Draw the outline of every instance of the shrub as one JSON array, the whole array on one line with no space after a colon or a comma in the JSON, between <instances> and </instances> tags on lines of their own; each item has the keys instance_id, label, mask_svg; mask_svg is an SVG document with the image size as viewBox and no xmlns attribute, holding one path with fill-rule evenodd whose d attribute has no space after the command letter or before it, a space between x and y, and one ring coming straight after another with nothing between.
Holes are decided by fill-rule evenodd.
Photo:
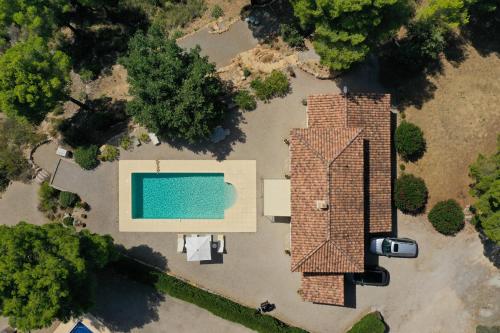
<instances>
[{"instance_id":1,"label":"shrub","mask_svg":"<svg viewBox=\"0 0 500 333\"><path fill-rule=\"evenodd\" d=\"M99 156L100 159L104 161L112 161L116 160L119 156L120 154L119 150L115 147L110 145L105 145L100 155Z\"/></svg>"},{"instance_id":2,"label":"shrub","mask_svg":"<svg viewBox=\"0 0 500 333\"><path fill-rule=\"evenodd\" d=\"M79 74L82 81L82 82L87 83L91 82L95 77L94 73L90 70L88 69L84 69L80 71Z\"/></svg>"},{"instance_id":3,"label":"shrub","mask_svg":"<svg viewBox=\"0 0 500 333\"><path fill-rule=\"evenodd\" d=\"M163 27L166 31L170 31L175 28L184 27L194 19L203 15L206 10L206 6L203 0L188 0L184 1L173 1L165 2L164 8L155 15L153 23Z\"/></svg>"},{"instance_id":4,"label":"shrub","mask_svg":"<svg viewBox=\"0 0 500 333\"><path fill-rule=\"evenodd\" d=\"M218 5L216 5L212 8L211 13L212 18L217 19L223 16L224 16L224 12L222 8Z\"/></svg>"},{"instance_id":5,"label":"shrub","mask_svg":"<svg viewBox=\"0 0 500 333\"><path fill-rule=\"evenodd\" d=\"M70 216L67 216L62 219L62 223L67 226L73 226L74 218Z\"/></svg>"},{"instance_id":6,"label":"shrub","mask_svg":"<svg viewBox=\"0 0 500 333\"><path fill-rule=\"evenodd\" d=\"M58 204L57 199L59 192L58 190L50 186L48 182L43 182L40 187L38 191L39 202L38 209L43 212L54 212L56 209Z\"/></svg>"},{"instance_id":7,"label":"shrub","mask_svg":"<svg viewBox=\"0 0 500 333\"><path fill-rule=\"evenodd\" d=\"M80 165L84 169L89 170L93 169L98 166L99 162L98 158L98 146L93 145L86 147L80 147L75 150L74 155L75 162Z\"/></svg>"},{"instance_id":8,"label":"shrub","mask_svg":"<svg viewBox=\"0 0 500 333\"><path fill-rule=\"evenodd\" d=\"M141 133L139 136L140 141L146 143L150 142L150 138L148 134L146 133Z\"/></svg>"},{"instance_id":9,"label":"shrub","mask_svg":"<svg viewBox=\"0 0 500 333\"><path fill-rule=\"evenodd\" d=\"M270 75L263 80L259 78L256 79L251 82L251 87L254 89L256 97L261 100L268 101L275 97L284 97L290 90L290 86L288 78L283 72L277 70L273 70Z\"/></svg>"},{"instance_id":10,"label":"shrub","mask_svg":"<svg viewBox=\"0 0 500 333\"><path fill-rule=\"evenodd\" d=\"M442 201L438 202L431 210L428 215L429 220L437 231L445 235L454 235L464 227L464 215L462 209L458 203L454 200L450 199L451 200Z\"/></svg>"},{"instance_id":11,"label":"shrub","mask_svg":"<svg viewBox=\"0 0 500 333\"><path fill-rule=\"evenodd\" d=\"M243 68L243 74L245 78L249 77L252 73L251 72L248 68L244 67L246 68Z\"/></svg>"},{"instance_id":12,"label":"shrub","mask_svg":"<svg viewBox=\"0 0 500 333\"><path fill-rule=\"evenodd\" d=\"M71 192L63 191L59 193L59 203L62 208L74 207L75 205L79 200L79 198L77 194Z\"/></svg>"},{"instance_id":13,"label":"shrub","mask_svg":"<svg viewBox=\"0 0 500 333\"><path fill-rule=\"evenodd\" d=\"M426 149L426 142L421 129L417 126L413 124L406 121L403 121L398 127L395 133L395 142L396 150L403 160L408 161L415 161L422 157Z\"/></svg>"},{"instance_id":14,"label":"shrub","mask_svg":"<svg viewBox=\"0 0 500 333\"><path fill-rule=\"evenodd\" d=\"M196 305L207 310L215 315L227 320L238 323L258 332L267 333L306 333L306 331L296 327L292 327L281 321L271 316L267 315L257 314L255 310L232 301L223 297L198 288L174 277L160 272L154 269L134 261L125 257L121 257L118 261L114 262L110 265L115 271L124 275L138 282L153 286L160 292Z\"/></svg>"},{"instance_id":15,"label":"shrub","mask_svg":"<svg viewBox=\"0 0 500 333\"><path fill-rule=\"evenodd\" d=\"M366 315L353 326L347 333L384 333L386 330L386 328L382 318L379 312L374 312Z\"/></svg>"},{"instance_id":16,"label":"shrub","mask_svg":"<svg viewBox=\"0 0 500 333\"><path fill-rule=\"evenodd\" d=\"M131 138L127 135L126 135L122 137L120 141L120 147L125 150L129 150L131 148L132 144Z\"/></svg>"},{"instance_id":17,"label":"shrub","mask_svg":"<svg viewBox=\"0 0 500 333\"><path fill-rule=\"evenodd\" d=\"M239 108L248 111L255 110L256 106L256 102L255 98L249 91L245 90L240 90L235 97L235 101Z\"/></svg>"},{"instance_id":18,"label":"shrub","mask_svg":"<svg viewBox=\"0 0 500 333\"><path fill-rule=\"evenodd\" d=\"M476 327L476 333L500 333L500 326L487 327L487 326L480 325Z\"/></svg>"},{"instance_id":19,"label":"shrub","mask_svg":"<svg viewBox=\"0 0 500 333\"><path fill-rule=\"evenodd\" d=\"M280 27L280 34L284 41L291 47L296 48L300 48L304 47L304 38L301 34L299 30L294 25L290 24L281 24Z\"/></svg>"},{"instance_id":20,"label":"shrub","mask_svg":"<svg viewBox=\"0 0 500 333\"><path fill-rule=\"evenodd\" d=\"M395 193L394 198L396 207L405 213L414 214L420 213L425 207L428 195L428 191L424 181L420 178L410 174L404 174L397 179L395 186Z\"/></svg>"}]
</instances>

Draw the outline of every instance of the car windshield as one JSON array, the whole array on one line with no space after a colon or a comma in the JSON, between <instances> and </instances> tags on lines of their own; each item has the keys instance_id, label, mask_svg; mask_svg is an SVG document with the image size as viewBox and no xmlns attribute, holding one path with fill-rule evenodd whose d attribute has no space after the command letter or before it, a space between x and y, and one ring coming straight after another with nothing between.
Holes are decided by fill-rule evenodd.
<instances>
[{"instance_id":1,"label":"car windshield","mask_svg":"<svg viewBox=\"0 0 500 333\"><path fill-rule=\"evenodd\" d=\"M393 250L396 254L398 251L399 245L396 243L395 242Z\"/></svg>"},{"instance_id":2,"label":"car windshield","mask_svg":"<svg viewBox=\"0 0 500 333\"><path fill-rule=\"evenodd\" d=\"M385 239L384 239L382 243L382 252L385 253L391 253L391 244L389 240Z\"/></svg>"}]
</instances>

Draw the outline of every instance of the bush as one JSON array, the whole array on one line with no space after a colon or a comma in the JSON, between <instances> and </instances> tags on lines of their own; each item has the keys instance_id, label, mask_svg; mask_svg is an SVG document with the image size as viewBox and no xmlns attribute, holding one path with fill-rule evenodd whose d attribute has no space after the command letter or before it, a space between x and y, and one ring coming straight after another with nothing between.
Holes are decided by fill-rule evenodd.
<instances>
[{"instance_id":1,"label":"bush","mask_svg":"<svg viewBox=\"0 0 500 333\"><path fill-rule=\"evenodd\" d=\"M115 160L119 157L120 153L118 149L116 147L109 145L105 145L99 157L102 161L110 161L110 162Z\"/></svg>"},{"instance_id":2,"label":"bush","mask_svg":"<svg viewBox=\"0 0 500 333\"><path fill-rule=\"evenodd\" d=\"M464 227L464 215L462 209L458 203L454 200L450 199L451 200L442 201L438 202L431 210L428 215L429 220L437 231L445 235L454 235Z\"/></svg>"},{"instance_id":3,"label":"bush","mask_svg":"<svg viewBox=\"0 0 500 333\"><path fill-rule=\"evenodd\" d=\"M351 328L347 333L384 333L386 330L386 328L382 318L379 312L374 312L366 315Z\"/></svg>"},{"instance_id":4,"label":"bush","mask_svg":"<svg viewBox=\"0 0 500 333\"><path fill-rule=\"evenodd\" d=\"M251 86L254 90L257 98L261 100L268 101L275 97L284 97L290 90L290 86L288 78L283 72L277 70L273 70L270 75L263 80L259 78L256 79L251 82Z\"/></svg>"},{"instance_id":5,"label":"bush","mask_svg":"<svg viewBox=\"0 0 500 333\"><path fill-rule=\"evenodd\" d=\"M157 24L165 29L165 31L170 31L175 28L184 27L194 19L203 15L206 10L206 6L203 0L188 0L184 1L172 1L166 2L163 10L158 12L154 17L153 24Z\"/></svg>"},{"instance_id":6,"label":"bush","mask_svg":"<svg viewBox=\"0 0 500 333\"><path fill-rule=\"evenodd\" d=\"M122 137L120 141L120 147L125 150L129 150L131 148L132 144L131 138L127 135L126 135Z\"/></svg>"},{"instance_id":7,"label":"bush","mask_svg":"<svg viewBox=\"0 0 500 333\"><path fill-rule=\"evenodd\" d=\"M248 68L244 67L246 68L243 68L243 74L245 78L249 77L252 73L251 72Z\"/></svg>"},{"instance_id":8,"label":"bush","mask_svg":"<svg viewBox=\"0 0 500 333\"><path fill-rule=\"evenodd\" d=\"M149 143L150 142L150 138L148 134L146 133L141 133L139 136L140 141L145 143Z\"/></svg>"},{"instance_id":9,"label":"bush","mask_svg":"<svg viewBox=\"0 0 500 333\"><path fill-rule=\"evenodd\" d=\"M96 168L99 164L98 155L98 146L92 145L88 147L80 147L75 150L74 155L75 162L79 165L84 169L89 170Z\"/></svg>"},{"instance_id":10,"label":"bush","mask_svg":"<svg viewBox=\"0 0 500 333\"><path fill-rule=\"evenodd\" d=\"M297 48L303 48L305 44L304 43L304 38L301 34L300 32L294 25L290 24L281 24L280 27L280 34L283 39L290 47Z\"/></svg>"},{"instance_id":11,"label":"bush","mask_svg":"<svg viewBox=\"0 0 500 333\"><path fill-rule=\"evenodd\" d=\"M240 90L235 97L235 101L239 108L248 111L255 110L257 105L256 102L255 98L249 91L245 90Z\"/></svg>"},{"instance_id":12,"label":"bush","mask_svg":"<svg viewBox=\"0 0 500 333\"><path fill-rule=\"evenodd\" d=\"M57 197L60 192L56 189L50 186L48 182L43 182L40 187L38 191L39 202L38 209L43 212L54 212L57 208L58 204Z\"/></svg>"},{"instance_id":13,"label":"bush","mask_svg":"<svg viewBox=\"0 0 500 333\"><path fill-rule=\"evenodd\" d=\"M75 205L79 200L79 198L77 194L71 192L63 191L59 193L59 203L62 208L74 207Z\"/></svg>"},{"instance_id":14,"label":"bush","mask_svg":"<svg viewBox=\"0 0 500 333\"><path fill-rule=\"evenodd\" d=\"M404 213L415 214L422 212L426 204L428 196L428 191L424 181L420 178L409 174L404 174L397 179L395 186L395 193L394 198L396 207Z\"/></svg>"},{"instance_id":15,"label":"bush","mask_svg":"<svg viewBox=\"0 0 500 333\"><path fill-rule=\"evenodd\" d=\"M396 150L403 160L408 161L416 161L422 157L426 149L426 142L421 129L417 126L413 124L406 121L403 121L396 130L395 135L395 142Z\"/></svg>"},{"instance_id":16,"label":"bush","mask_svg":"<svg viewBox=\"0 0 500 333\"><path fill-rule=\"evenodd\" d=\"M480 325L476 327L476 333L500 333L500 326L487 327L485 326Z\"/></svg>"},{"instance_id":17,"label":"bush","mask_svg":"<svg viewBox=\"0 0 500 333\"><path fill-rule=\"evenodd\" d=\"M67 216L62 219L62 224L63 224L67 226L73 226L74 218L70 216Z\"/></svg>"},{"instance_id":18,"label":"bush","mask_svg":"<svg viewBox=\"0 0 500 333\"><path fill-rule=\"evenodd\" d=\"M224 319L238 323L258 332L267 333L306 333L306 331L296 327L291 327L277 319L268 315L256 314L256 310L234 302L223 297L198 288L176 278L134 261L125 257L121 257L118 261L114 262L110 265L115 271L124 275L131 279L148 285L155 286L158 291L196 305Z\"/></svg>"},{"instance_id":19,"label":"bush","mask_svg":"<svg viewBox=\"0 0 500 333\"><path fill-rule=\"evenodd\" d=\"M95 79L95 75L94 74L91 70L87 69L84 69L79 72L79 74L81 79L83 83L88 83Z\"/></svg>"},{"instance_id":20,"label":"bush","mask_svg":"<svg viewBox=\"0 0 500 333\"><path fill-rule=\"evenodd\" d=\"M212 9L211 14L212 18L217 19L223 16L224 16L224 12L222 8L218 5L215 5Z\"/></svg>"}]
</instances>

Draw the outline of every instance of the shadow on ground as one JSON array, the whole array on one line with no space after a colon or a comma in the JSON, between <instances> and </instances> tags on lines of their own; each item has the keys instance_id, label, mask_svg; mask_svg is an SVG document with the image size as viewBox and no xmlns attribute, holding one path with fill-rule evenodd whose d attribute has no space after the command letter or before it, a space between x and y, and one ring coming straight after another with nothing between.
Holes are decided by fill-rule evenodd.
<instances>
[{"instance_id":1,"label":"shadow on ground","mask_svg":"<svg viewBox=\"0 0 500 333\"><path fill-rule=\"evenodd\" d=\"M168 262L166 258L159 252L155 251L150 247L146 245L142 245L136 246L126 249L121 245L117 247L119 251L132 258L139 260L155 267L160 270L165 272L169 270L168 267Z\"/></svg>"},{"instance_id":2,"label":"shadow on ground","mask_svg":"<svg viewBox=\"0 0 500 333\"><path fill-rule=\"evenodd\" d=\"M187 149L196 153L211 153L213 157L217 159L218 161L223 160L233 151L234 147L237 143L246 143L246 134L240 129L240 124L244 123L243 116L243 112L235 108L234 108L227 111L227 115L222 123L222 127L230 130L230 133L224 140L217 143L213 143L207 140L202 142L192 144L183 140L176 140L165 138L161 138L166 142L177 150Z\"/></svg>"},{"instance_id":3,"label":"shadow on ground","mask_svg":"<svg viewBox=\"0 0 500 333\"><path fill-rule=\"evenodd\" d=\"M153 287L138 283L107 271L99 275L99 283L96 289L96 303L91 313L113 332L128 332L134 329L139 329L143 327L147 324L159 320L158 309L160 303L164 301L165 297L155 291Z\"/></svg>"}]
</instances>

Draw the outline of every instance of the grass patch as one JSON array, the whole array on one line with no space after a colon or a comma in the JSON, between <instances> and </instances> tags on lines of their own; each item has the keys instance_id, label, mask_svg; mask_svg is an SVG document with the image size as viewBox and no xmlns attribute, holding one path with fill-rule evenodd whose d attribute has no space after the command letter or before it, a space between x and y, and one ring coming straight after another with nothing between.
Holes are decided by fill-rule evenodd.
<instances>
[{"instance_id":1,"label":"grass patch","mask_svg":"<svg viewBox=\"0 0 500 333\"><path fill-rule=\"evenodd\" d=\"M379 312L373 312L366 315L351 328L347 333L383 333L386 331L386 327L383 321L382 317Z\"/></svg>"},{"instance_id":2,"label":"grass patch","mask_svg":"<svg viewBox=\"0 0 500 333\"><path fill-rule=\"evenodd\" d=\"M181 280L130 259L126 257L122 256L119 260L110 264L110 267L116 272L138 282L153 286L158 292L169 295L196 305L222 318L242 325L258 332L267 333L306 333L307 331L296 327L292 327L281 321L269 315L256 314L256 310L237 303L223 297L195 287Z\"/></svg>"}]
</instances>

